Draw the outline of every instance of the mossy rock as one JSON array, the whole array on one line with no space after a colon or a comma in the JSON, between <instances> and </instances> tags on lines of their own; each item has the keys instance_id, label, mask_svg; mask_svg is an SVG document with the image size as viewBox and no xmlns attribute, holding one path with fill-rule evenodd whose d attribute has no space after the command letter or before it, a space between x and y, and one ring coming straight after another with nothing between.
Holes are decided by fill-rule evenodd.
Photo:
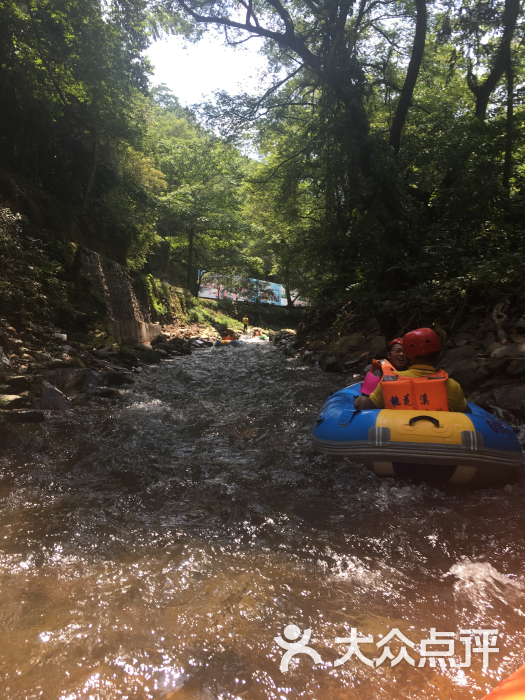
<instances>
[{"instance_id":1,"label":"mossy rock","mask_svg":"<svg viewBox=\"0 0 525 700\"><path fill-rule=\"evenodd\" d=\"M322 354L325 356L334 356L340 358L342 358L348 355L354 355L358 356L362 354L370 351L370 343L360 332L343 337L337 342L326 347Z\"/></svg>"}]
</instances>

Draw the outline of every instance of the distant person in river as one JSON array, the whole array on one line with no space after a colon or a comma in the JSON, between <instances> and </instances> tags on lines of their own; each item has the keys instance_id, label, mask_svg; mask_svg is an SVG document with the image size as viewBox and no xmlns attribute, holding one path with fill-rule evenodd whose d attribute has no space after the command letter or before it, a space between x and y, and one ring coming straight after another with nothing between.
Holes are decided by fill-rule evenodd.
<instances>
[{"instance_id":1,"label":"distant person in river","mask_svg":"<svg viewBox=\"0 0 525 700\"><path fill-rule=\"evenodd\" d=\"M225 340L237 340L237 336L235 332L233 330L229 329L227 330L222 332L222 339Z\"/></svg>"},{"instance_id":2,"label":"distant person in river","mask_svg":"<svg viewBox=\"0 0 525 700\"><path fill-rule=\"evenodd\" d=\"M436 369L440 351L440 339L436 332L429 328L420 328L406 334L403 339L403 351L409 362L410 368L405 371L397 372L388 366L383 366L383 376L377 387L370 395L356 398L353 405L360 410L385 408L399 410L471 412L460 385L454 380L449 378L445 371Z\"/></svg>"},{"instance_id":3,"label":"distant person in river","mask_svg":"<svg viewBox=\"0 0 525 700\"><path fill-rule=\"evenodd\" d=\"M246 316L244 316L242 320L244 327L243 331L245 334L248 330L249 318Z\"/></svg>"}]
</instances>

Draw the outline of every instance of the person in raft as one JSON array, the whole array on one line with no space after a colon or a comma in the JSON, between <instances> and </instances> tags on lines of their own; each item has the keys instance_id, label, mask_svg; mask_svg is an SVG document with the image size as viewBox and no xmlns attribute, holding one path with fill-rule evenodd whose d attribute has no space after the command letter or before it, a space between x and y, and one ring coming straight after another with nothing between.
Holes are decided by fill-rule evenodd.
<instances>
[{"instance_id":1,"label":"person in raft","mask_svg":"<svg viewBox=\"0 0 525 700\"><path fill-rule=\"evenodd\" d=\"M397 371L403 371L409 369L408 361L403 350L403 338L397 338L388 343L387 350L387 360L373 360L362 384L361 391L362 395L369 396L375 389L378 385L383 375L383 366L389 364L391 368Z\"/></svg>"},{"instance_id":2,"label":"person in raft","mask_svg":"<svg viewBox=\"0 0 525 700\"><path fill-rule=\"evenodd\" d=\"M389 343L387 347L387 359L397 371L404 371L409 369L409 364L403 349L403 338L396 338Z\"/></svg>"},{"instance_id":3,"label":"person in raft","mask_svg":"<svg viewBox=\"0 0 525 700\"><path fill-rule=\"evenodd\" d=\"M249 318L246 316L244 316L242 320L243 324L244 324L244 328L243 332L246 333L248 330Z\"/></svg>"},{"instance_id":4,"label":"person in raft","mask_svg":"<svg viewBox=\"0 0 525 700\"><path fill-rule=\"evenodd\" d=\"M443 370L435 370L440 350L440 339L436 332L429 328L420 328L406 334L403 339L403 350L411 367L406 371L396 372L386 365L383 366L383 376L377 387L370 395L356 398L353 405L360 410L386 408L390 409L464 412L471 413L460 385Z\"/></svg>"}]
</instances>

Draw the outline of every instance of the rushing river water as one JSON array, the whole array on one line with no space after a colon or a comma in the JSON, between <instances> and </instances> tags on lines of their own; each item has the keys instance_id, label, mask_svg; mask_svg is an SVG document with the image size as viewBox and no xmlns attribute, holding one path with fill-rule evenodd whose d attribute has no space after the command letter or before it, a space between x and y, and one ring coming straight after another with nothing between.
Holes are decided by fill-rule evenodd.
<instances>
[{"instance_id":1,"label":"rushing river water","mask_svg":"<svg viewBox=\"0 0 525 700\"><path fill-rule=\"evenodd\" d=\"M379 478L361 467L315 455L310 448L310 429L327 394L344 386L347 380L287 359L266 342L236 348L209 349L147 369L121 399L81 400L74 413L57 415L39 426L19 426L0 433L0 697L5 700L42 698L46 700L166 698L176 700L409 699L476 700L525 661L525 517L523 484L473 491L444 489ZM288 673L279 670L284 651L274 641L290 624L311 632L309 645L321 658L300 654L290 661ZM421 644L432 629L453 634L455 667L445 658L419 667ZM388 645L391 653L373 667L355 656L335 666L350 646L335 639L351 637L351 628L372 640L358 646L365 659L379 659ZM488 668L483 669L483 637L459 632L476 629L498 630L497 641L486 635ZM410 641L378 643L395 628ZM415 666L405 659L395 663L403 643ZM472 645L471 665L465 665L465 649Z\"/></svg>"}]
</instances>

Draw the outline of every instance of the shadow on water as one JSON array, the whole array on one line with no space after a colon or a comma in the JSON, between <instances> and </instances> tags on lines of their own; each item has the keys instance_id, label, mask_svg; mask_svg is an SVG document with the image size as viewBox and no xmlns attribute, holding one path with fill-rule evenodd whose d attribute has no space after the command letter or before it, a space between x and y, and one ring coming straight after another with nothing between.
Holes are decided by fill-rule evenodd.
<instances>
[{"instance_id":1,"label":"shadow on water","mask_svg":"<svg viewBox=\"0 0 525 700\"><path fill-rule=\"evenodd\" d=\"M279 698L476 700L525 660L523 647L525 522L523 483L476 491L456 490L405 481L380 480L361 467L315 455L310 448L310 430L321 403L345 380L283 357L269 343L219 350L210 349L149 368L119 403L111 399L84 400L72 414L57 416L38 427L21 426L0 435L0 614L2 619L0 685L5 698L139 698L275 700ZM393 664L404 643L390 642L391 657L372 667L354 656L336 667L349 646L334 639L349 637L353 628L374 641L358 645L365 659L379 659L385 647L376 645L395 627L405 635L409 660ZM287 674L278 669L284 651L273 641L290 623L311 631L310 647L321 655L321 664L302 654L291 661ZM419 666L421 640L428 638L431 628L455 634L455 665ZM473 650L471 666L461 666L466 650L458 632L463 629L497 629L499 652L489 652L489 668L482 669L482 654Z\"/></svg>"}]
</instances>

